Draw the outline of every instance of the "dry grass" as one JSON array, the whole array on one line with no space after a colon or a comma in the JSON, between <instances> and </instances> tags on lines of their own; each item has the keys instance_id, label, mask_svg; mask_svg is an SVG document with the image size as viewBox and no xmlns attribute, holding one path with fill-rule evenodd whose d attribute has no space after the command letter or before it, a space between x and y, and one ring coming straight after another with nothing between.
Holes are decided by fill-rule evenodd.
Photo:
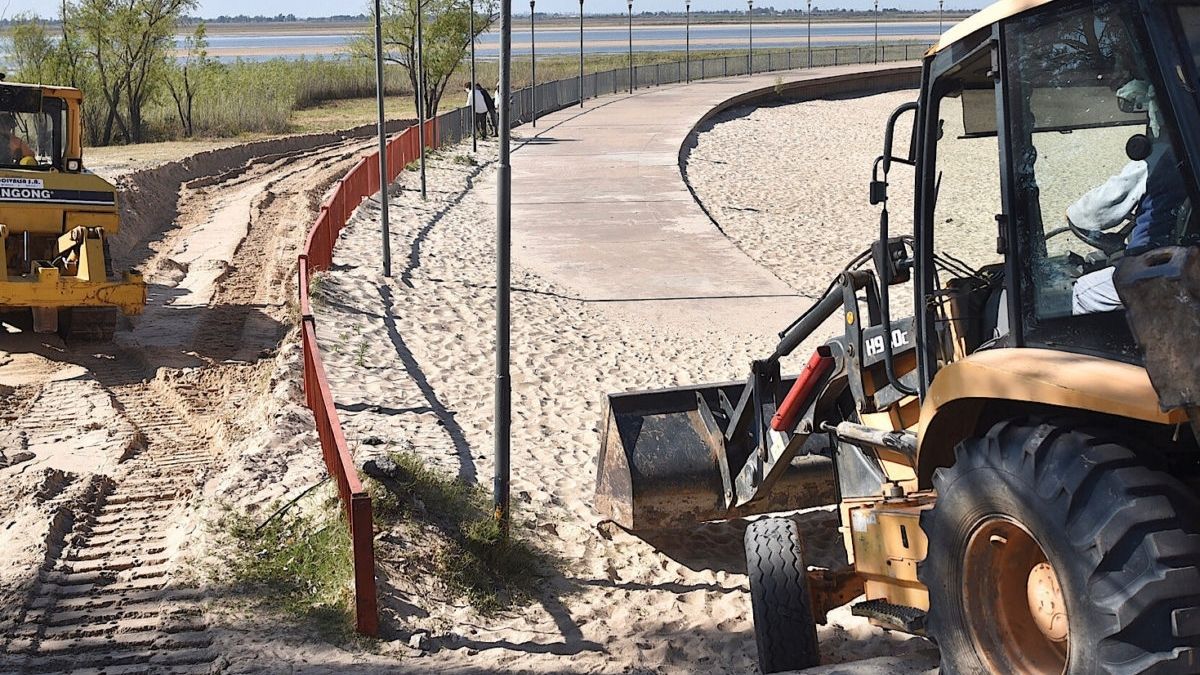
<instances>
[{"instance_id":1,"label":"dry grass","mask_svg":"<svg viewBox=\"0 0 1200 675\"><path fill-rule=\"evenodd\" d=\"M291 131L297 133L315 133L336 131L377 122L376 99L372 97L351 99L326 101L315 106L293 111L290 116L288 126ZM385 98L385 112L389 119L416 118L414 101L411 96L392 96Z\"/></svg>"}]
</instances>

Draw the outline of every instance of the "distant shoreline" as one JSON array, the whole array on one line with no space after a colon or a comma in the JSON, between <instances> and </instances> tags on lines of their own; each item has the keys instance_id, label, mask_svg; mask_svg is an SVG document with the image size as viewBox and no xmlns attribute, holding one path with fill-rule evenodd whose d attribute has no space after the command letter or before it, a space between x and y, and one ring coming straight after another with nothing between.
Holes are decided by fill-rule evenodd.
<instances>
[{"instance_id":1,"label":"distant shoreline","mask_svg":"<svg viewBox=\"0 0 1200 675\"><path fill-rule=\"evenodd\" d=\"M268 34L272 35L357 34L368 29L370 24L363 22L335 21L299 21L295 22L278 22L205 24L209 35ZM687 19L683 15L634 14L635 28L672 27L685 24ZM692 25L719 26L743 26L745 17L734 14L693 14ZM614 27L626 27L628 18L623 15L592 15L584 14L585 23L591 28ZM936 12L931 14L897 15L881 16L879 23L914 23L935 24L939 21ZM545 27L578 26L578 15L545 15L537 14L536 23ZM814 16L811 23L825 26L873 24L873 20L867 18L829 17ZM792 24L805 25L808 20L801 15L775 16L761 16L755 15L754 24ZM944 22L947 28L971 14L946 12ZM519 23L518 28L527 24L530 15L514 15L514 23ZM181 34L189 32L190 26L183 26Z\"/></svg>"}]
</instances>

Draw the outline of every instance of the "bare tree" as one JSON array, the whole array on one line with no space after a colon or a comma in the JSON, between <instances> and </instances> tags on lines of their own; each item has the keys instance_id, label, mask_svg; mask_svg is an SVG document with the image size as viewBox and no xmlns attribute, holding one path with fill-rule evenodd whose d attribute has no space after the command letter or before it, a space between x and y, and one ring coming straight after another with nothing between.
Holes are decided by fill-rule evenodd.
<instances>
[{"instance_id":1,"label":"bare tree","mask_svg":"<svg viewBox=\"0 0 1200 675\"><path fill-rule=\"evenodd\" d=\"M194 136L193 106L196 95L206 76L208 71L216 66L215 61L208 56L207 48L206 25L201 21L193 33L185 41L185 52L182 62L175 67L169 69L166 78L166 84L175 103L177 112L186 137Z\"/></svg>"}]
</instances>

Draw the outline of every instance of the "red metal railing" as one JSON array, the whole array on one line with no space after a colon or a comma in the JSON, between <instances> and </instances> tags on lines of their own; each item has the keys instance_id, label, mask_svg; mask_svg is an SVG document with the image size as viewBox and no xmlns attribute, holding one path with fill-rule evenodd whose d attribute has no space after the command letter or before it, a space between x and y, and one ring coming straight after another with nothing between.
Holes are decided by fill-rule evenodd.
<instances>
[{"instance_id":1,"label":"red metal railing","mask_svg":"<svg viewBox=\"0 0 1200 675\"><path fill-rule=\"evenodd\" d=\"M331 194L321 206L319 214L308 235L298 264L298 284L304 369L303 380L307 406L312 410L326 467L337 486L351 532L354 569L356 630L361 634L378 635L378 616L373 544L373 520L371 499L361 482L337 414L333 397L320 354L308 288L313 273L331 268L334 246L341 231L356 208L366 199L380 190L379 158L376 150L358 162L335 186ZM388 183L392 182L405 167L419 157L419 126L413 125L388 141ZM437 119L425 122L427 145L433 149L438 146Z\"/></svg>"}]
</instances>

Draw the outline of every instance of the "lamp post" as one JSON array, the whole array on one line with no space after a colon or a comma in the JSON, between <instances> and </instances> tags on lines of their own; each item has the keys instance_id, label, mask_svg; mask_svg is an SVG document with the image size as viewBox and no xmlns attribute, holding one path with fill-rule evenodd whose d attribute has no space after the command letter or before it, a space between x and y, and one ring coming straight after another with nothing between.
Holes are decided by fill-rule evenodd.
<instances>
[{"instance_id":1,"label":"lamp post","mask_svg":"<svg viewBox=\"0 0 1200 675\"><path fill-rule=\"evenodd\" d=\"M388 205L388 187L391 181L388 172L385 113L384 108L384 81L381 0L375 0L375 25L377 96L380 192L381 219L382 231L382 254L384 277L391 277L390 235Z\"/></svg>"},{"instance_id":2,"label":"lamp post","mask_svg":"<svg viewBox=\"0 0 1200 675\"><path fill-rule=\"evenodd\" d=\"M629 93L632 94L634 86L633 42L632 39L632 10L633 0L627 0L628 14L628 48L629 70Z\"/></svg>"},{"instance_id":3,"label":"lamp post","mask_svg":"<svg viewBox=\"0 0 1200 675\"><path fill-rule=\"evenodd\" d=\"M494 443L495 453L493 491L494 516L504 538L508 536L510 509L509 491L510 485L511 411L510 348L511 242L511 182L510 127L512 0L500 0L500 49L498 106L499 110L497 189L497 272Z\"/></svg>"},{"instance_id":4,"label":"lamp post","mask_svg":"<svg viewBox=\"0 0 1200 675\"><path fill-rule=\"evenodd\" d=\"M748 8L749 43L748 60L748 75L753 75L753 0L747 0Z\"/></svg>"},{"instance_id":5,"label":"lamp post","mask_svg":"<svg viewBox=\"0 0 1200 675\"><path fill-rule=\"evenodd\" d=\"M690 83L690 0L685 0L685 14L686 18L685 29L685 56L686 70L685 81Z\"/></svg>"},{"instance_id":6,"label":"lamp post","mask_svg":"<svg viewBox=\"0 0 1200 675\"><path fill-rule=\"evenodd\" d=\"M470 109L469 120L472 131L472 144L473 152L478 152L477 141L475 99L479 85L477 81L476 70L476 34L474 30L474 0L469 0L469 31L471 39L471 89L469 98L470 104Z\"/></svg>"},{"instance_id":7,"label":"lamp post","mask_svg":"<svg viewBox=\"0 0 1200 675\"><path fill-rule=\"evenodd\" d=\"M807 0L807 9L806 13L807 17L807 50L808 54L807 58L808 64L808 68L812 68L813 64L812 57L812 4L811 0Z\"/></svg>"},{"instance_id":8,"label":"lamp post","mask_svg":"<svg viewBox=\"0 0 1200 675\"><path fill-rule=\"evenodd\" d=\"M939 10L938 14L939 20L939 36L943 31L943 20L944 0L939 0Z\"/></svg>"},{"instance_id":9,"label":"lamp post","mask_svg":"<svg viewBox=\"0 0 1200 675\"><path fill-rule=\"evenodd\" d=\"M879 37L878 33L879 19L879 5L878 0L875 0L874 5L874 63L878 64L879 58Z\"/></svg>"},{"instance_id":10,"label":"lamp post","mask_svg":"<svg viewBox=\"0 0 1200 675\"><path fill-rule=\"evenodd\" d=\"M426 168L426 137L425 74L423 64L423 4L418 0L416 21L417 33L417 60L418 74L417 78L418 92L418 107L420 156L420 192L422 200L427 199Z\"/></svg>"},{"instance_id":11,"label":"lamp post","mask_svg":"<svg viewBox=\"0 0 1200 675\"><path fill-rule=\"evenodd\" d=\"M579 102L581 109L584 105L584 11L584 0L579 0L580 12L579 16L580 20L579 36L580 40L579 61Z\"/></svg>"},{"instance_id":12,"label":"lamp post","mask_svg":"<svg viewBox=\"0 0 1200 675\"><path fill-rule=\"evenodd\" d=\"M537 112L536 85L537 85L536 74L536 52L535 29L535 0L530 0L531 53L531 80L530 95L531 107L530 105L532 127L536 128Z\"/></svg>"}]
</instances>

